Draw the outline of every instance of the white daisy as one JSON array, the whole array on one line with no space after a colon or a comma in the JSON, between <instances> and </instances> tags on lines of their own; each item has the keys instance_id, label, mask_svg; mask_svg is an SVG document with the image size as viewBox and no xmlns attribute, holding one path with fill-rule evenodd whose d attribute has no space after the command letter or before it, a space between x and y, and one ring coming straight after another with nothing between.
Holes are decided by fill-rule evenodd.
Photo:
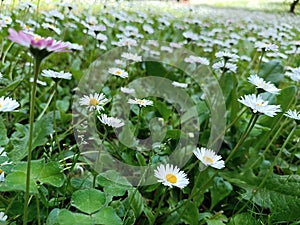
<instances>
[{"instance_id":1,"label":"white daisy","mask_svg":"<svg viewBox=\"0 0 300 225\"><path fill-rule=\"evenodd\" d=\"M177 167L172 165L166 164L165 166L163 165L158 166L154 171L155 173L155 177L158 178L158 182L160 182L164 185L173 188L171 187L175 186L179 188L183 188L186 187L189 183L189 179L188 179L186 174L182 171L180 171Z\"/></svg>"},{"instance_id":2,"label":"white daisy","mask_svg":"<svg viewBox=\"0 0 300 225\"><path fill-rule=\"evenodd\" d=\"M262 89L270 93L274 94L278 94L281 89L276 88L275 85L269 82L267 82L262 78L255 74L256 75L250 75L252 76L248 77L248 81L254 85L255 85L257 89Z\"/></svg>"},{"instance_id":3,"label":"white daisy","mask_svg":"<svg viewBox=\"0 0 300 225\"><path fill-rule=\"evenodd\" d=\"M129 60L133 61L134 62L141 62L142 60L142 56L138 56L137 54L133 54L128 52L125 52L121 54L121 57L126 59Z\"/></svg>"},{"instance_id":4,"label":"white daisy","mask_svg":"<svg viewBox=\"0 0 300 225\"><path fill-rule=\"evenodd\" d=\"M121 87L121 92L128 94L132 94L135 93L135 90L131 88Z\"/></svg>"},{"instance_id":5,"label":"white daisy","mask_svg":"<svg viewBox=\"0 0 300 225\"><path fill-rule=\"evenodd\" d=\"M209 65L209 60L203 57L192 56L192 55L184 59L185 62L195 64L193 63L198 63L204 65Z\"/></svg>"},{"instance_id":6,"label":"white daisy","mask_svg":"<svg viewBox=\"0 0 300 225\"><path fill-rule=\"evenodd\" d=\"M128 77L128 73L124 70L119 68L109 68L108 73L118 76L122 78L126 78Z\"/></svg>"},{"instance_id":7,"label":"white daisy","mask_svg":"<svg viewBox=\"0 0 300 225\"><path fill-rule=\"evenodd\" d=\"M219 169L221 169L225 167L224 162L225 161L221 160L221 156L218 156L213 150L201 147L201 149L198 148L195 150L193 152L198 159L206 166L210 166Z\"/></svg>"},{"instance_id":8,"label":"white daisy","mask_svg":"<svg viewBox=\"0 0 300 225\"><path fill-rule=\"evenodd\" d=\"M108 117L106 114L102 114L101 117L99 115L98 118L103 124L110 126L114 128L118 128L124 126L124 122L121 120L117 118L112 117Z\"/></svg>"},{"instance_id":9,"label":"white daisy","mask_svg":"<svg viewBox=\"0 0 300 225\"><path fill-rule=\"evenodd\" d=\"M268 101L263 100L261 96L260 95L256 96L255 94L250 94L252 95L246 95L237 100L252 109L253 113L261 113L271 117L275 116L277 112L281 112L280 105L268 105Z\"/></svg>"},{"instance_id":10,"label":"white daisy","mask_svg":"<svg viewBox=\"0 0 300 225\"><path fill-rule=\"evenodd\" d=\"M238 55L230 53L231 52L224 51L220 51L218 52L214 55L218 58L224 58L224 60L226 60L237 61L239 57Z\"/></svg>"},{"instance_id":11,"label":"white daisy","mask_svg":"<svg viewBox=\"0 0 300 225\"><path fill-rule=\"evenodd\" d=\"M20 106L18 102L9 97L6 97L6 98L2 96L1 98L0 96L0 112L11 112L13 111Z\"/></svg>"},{"instance_id":12,"label":"white daisy","mask_svg":"<svg viewBox=\"0 0 300 225\"><path fill-rule=\"evenodd\" d=\"M134 98L136 99L129 99L128 102L130 104L138 104L140 107L145 106L151 105L151 106L153 105L153 101L144 99L140 99Z\"/></svg>"},{"instance_id":13,"label":"white daisy","mask_svg":"<svg viewBox=\"0 0 300 225\"><path fill-rule=\"evenodd\" d=\"M89 96L85 95L81 98L80 97L79 104L82 106L87 106L87 108L91 111L96 109L99 110L103 110L103 108L102 106L106 103L108 99L106 98L105 97L103 93L99 94L97 93L93 93L95 94L90 94Z\"/></svg>"},{"instance_id":14,"label":"white daisy","mask_svg":"<svg viewBox=\"0 0 300 225\"><path fill-rule=\"evenodd\" d=\"M289 109L284 115L288 117L296 120L300 120L300 112L298 112L295 110L293 110Z\"/></svg>"},{"instance_id":15,"label":"white daisy","mask_svg":"<svg viewBox=\"0 0 300 225\"><path fill-rule=\"evenodd\" d=\"M43 70L41 74L42 76L47 77L53 78L66 79L70 80L72 78L72 74L71 73L62 71L58 72L51 70Z\"/></svg>"},{"instance_id":16,"label":"white daisy","mask_svg":"<svg viewBox=\"0 0 300 225\"><path fill-rule=\"evenodd\" d=\"M214 69L218 69L221 70L225 69L225 73L227 71L232 71L230 72L236 73L237 69L237 65L235 64L226 62L226 64L224 60L220 61L212 65L213 70Z\"/></svg>"},{"instance_id":17,"label":"white daisy","mask_svg":"<svg viewBox=\"0 0 300 225\"><path fill-rule=\"evenodd\" d=\"M0 212L0 221L6 221L8 217L7 215L6 215L2 212Z\"/></svg>"},{"instance_id":18,"label":"white daisy","mask_svg":"<svg viewBox=\"0 0 300 225\"><path fill-rule=\"evenodd\" d=\"M258 42L255 43L255 48L256 48L260 51L278 51L278 46L274 44L267 43L258 41Z\"/></svg>"},{"instance_id":19,"label":"white daisy","mask_svg":"<svg viewBox=\"0 0 300 225\"><path fill-rule=\"evenodd\" d=\"M185 83L181 83L174 81L173 80L172 84L174 87L187 88L188 86L189 85Z\"/></svg>"},{"instance_id":20,"label":"white daisy","mask_svg":"<svg viewBox=\"0 0 300 225\"><path fill-rule=\"evenodd\" d=\"M286 76L290 77L291 80L292 78L292 80L297 82L300 81L300 67L296 68L290 68L290 71L286 72L285 75Z\"/></svg>"}]
</instances>

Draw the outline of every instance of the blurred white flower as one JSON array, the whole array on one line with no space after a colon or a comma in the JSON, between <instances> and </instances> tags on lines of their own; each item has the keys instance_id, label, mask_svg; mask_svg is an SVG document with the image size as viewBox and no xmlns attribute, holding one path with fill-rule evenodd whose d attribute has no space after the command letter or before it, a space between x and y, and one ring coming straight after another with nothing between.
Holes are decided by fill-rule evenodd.
<instances>
[{"instance_id":1,"label":"blurred white flower","mask_svg":"<svg viewBox=\"0 0 300 225\"><path fill-rule=\"evenodd\" d=\"M220 159L223 157L217 155L213 150L201 147L201 149L197 148L197 149L193 151L194 155L206 166L210 166L219 169L225 168L224 161Z\"/></svg>"},{"instance_id":2,"label":"blurred white flower","mask_svg":"<svg viewBox=\"0 0 300 225\"><path fill-rule=\"evenodd\" d=\"M6 221L8 217L7 215L6 215L2 212L0 212L0 221Z\"/></svg>"},{"instance_id":3,"label":"blurred white flower","mask_svg":"<svg viewBox=\"0 0 300 225\"><path fill-rule=\"evenodd\" d=\"M135 93L135 90L131 88L121 87L121 92L128 94L132 94Z\"/></svg>"},{"instance_id":4,"label":"blurred white flower","mask_svg":"<svg viewBox=\"0 0 300 225\"><path fill-rule=\"evenodd\" d=\"M124 70L119 68L109 68L108 73L118 76L122 78L126 78L128 77L128 73Z\"/></svg>"},{"instance_id":5,"label":"blurred white flower","mask_svg":"<svg viewBox=\"0 0 300 225\"><path fill-rule=\"evenodd\" d=\"M125 52L121 54L121 57L126 59L129 60L133 61L134 62L141 62L142 60L142 56L138 56L137 54L133 54L128 52Z\"/></svg>"},{"instance_id":6,"label":"blurred white flower","mask_svg":"<svg viewBox=\"0 0 300 225\"><path fill-rule=\"evenodd\" d=\"M124 122L121 120L117 118L111 117L109 117L105 114L100 115L102 116L98 116L98 119L104 124L110 126L114 128L118 128L124 126Z\"/></svg>"},{"instance_id":7,"label":"blurred white flower","mask_svg":"<svg viewBox=\"0 0 300 225\"><path fill-rule=\"evenodd\" d=\"M181 83L174 81L172 83L173 86L183 88L187 88L188 86L189 85L185 83Z\"/></svg>"},{"instance_id":8,"label":"blurred white flower","mask_svg":"<svg viewBox=\"0 0 300 225\"><path fill-rule=\"evenodd\" d=\"M252 109L253 113L261 113L271 117L275 116L278 113L276 112L281 112L280 105L268 105L268 101L263 100L261 96L260 95L256 96L255 94L249 94L251 95L246 95L237 100Z\"/></svg>"},{"instance_id":9,"label":"blurred white flower","mask_svg":"<svg viewBox=\"0 0 300 225\"><path fill-rule=\"evenodd\" d=\"M151 106L153 105L153 101L144 99L140 99L134 98L136 99L129 99L128 102L130 104L138 104L140 107L145 106L151 105Z\"/></svg>"},{"instance_id":10,"label":"blurred white flower","mask_svg":"<svg viewBox=\"0 0 300 225\"><path fill-rule=\"evenodd\" d=\"M79 104L82 106L87 106L87 108L91 111L96 109L99 110L103 110L103 106L107 101L109 99L105 98L105 97L103 93L99 94L97 93L93 93L95 94L90 94L89 96L85 95L81 98L80 97Z\"/></svg>"},{"instance_id":11,"label":"blurred white flower","mask_svg":"<svg viewBox=\"0 0 300 225\"><path fill-rule=\"evenodd\" d=\"M270 93L274 94L278 94L281 89L276 88L275 85L269 82L267 82L262 78L255 74L256 75L251 75L248 77L248 81L254 85L255 85L257 89L262 89Z\"/></svg>"},{"instance_id":12,"label":"blurred white flower","mask_svg":"<svg viewBox=\"0 0 300 225\"><path fill-rule=\"evenodd\" d=\"M300 120L300 112L298 112L295 110L293 110L289 109L284 115L288 117L296 120Z\"/></svg>"},{"instance_id":13,"label":"blurred white flower","mask_svg":"<svg viewBox=\"0 0 300 225\"><path fill-rule=\"evenodd\" d=\"M180 171L177 167L172 165L166 164L167 165L162 165L158 166L154 172L155 177L158 178L158 182L162 183L164 185L173 188L171 187L175 186L179 188L182 188L186 187L189 183L189 179L188 179L186 174L182 171Z\"/></svg>"},{"instance_id":14,"label":"blurred white flower","mask_svg":"<svg viewBox=\"0 0 300 225\"><path fill-rule=\"evenodd\" d=\"M72 78L72 74L71 73L62 71L58 72L51 70L43 70L41 74L42 76L47 77L54 78L65 79L70 80Z\"/></svg>"},{"instance_id":15,"label":"blurred white flower","mask_svg":"<svg viewBox=\"0 0 300 225\"><path fill-rule=\"evenodd\" d=\"M16 111L14 110L20 106L18 102L17 101L12 99L13 98L7 97L6 98L3 96L1 97L0 98L0 112L11 112Z\"/></svg>"}]
</instances>

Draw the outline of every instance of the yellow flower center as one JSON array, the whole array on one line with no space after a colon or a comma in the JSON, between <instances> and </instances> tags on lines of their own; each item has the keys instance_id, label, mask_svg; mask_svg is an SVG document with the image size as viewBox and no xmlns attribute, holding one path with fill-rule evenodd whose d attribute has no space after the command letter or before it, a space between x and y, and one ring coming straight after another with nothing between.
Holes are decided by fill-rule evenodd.
<instances>
[{"instance_id":1,"label":"yellow flower center","mask_svg":"<svg viewBox=\"0 0 300 225\"><path fill-rule=\"evenodd\" d=\"M36 42L38 42L41 38L37 36L32 39Z\"/></svg>"},{"instance_id":2,"label":"yellow flower center","mask_svg":"<svg viewBox=\"0 0 300 225\"><path fill-rule=\"evenodd\" d=\"M0 174L2 174L3 170L1 168L0 170Z\"/></svg>"},{"instance_id":3,"label":"yellow flower center","mask_svg":"<svg viewBox=\"0 0 300 225\"><path fill-rule=\"evenodd\" d=\"M121 75L121 70L120 72L119 70L115 72L117 75Z\"/></svg>"},{"instance_id":4,"label":"yellow flower center","mask_svg":"<svg viewBox=\"0 0 300 225\"><path fill-rule=\"evenodd\" d=\"M203 158L206 163L211 164L215 161L210 157L208 156L204 156Z\"/></svg>"},{"instance_id":5,"label":"yellow flower center","mask_svg":"<svg viewBox=\"0 0 300 225\"><path fill-rule=\"evenodd\" d=\"M263 106L263 102L261 103L256 103L256 106Z\"/></svg>"},{"instance_id":6,"label":"yellow flower center","mask_svg":"<svg viewBox=\"0 0 300 225\"><path fill-rule=\"evenodd\" d=\"M137 100L137 103L140 105L144 105L145 103L145 101L143 100L139 100L141 99Z\"/></svg>"},{"instance_id":7,"label":"yellow flower center","mask_svg":"<svg viewBox=\"0 0 300 225\"><path fill-rule=\"evenodd\" d=\"M30 29L31 27L29 25L25 25L26 30L27 29Z\"/></svg>"},{"instance_id":8,"label":"yellow flower center","mask_svg":"<svg viewBox=\"0 0 300 225\"><path fill-rule=\"evenodd\" d=\"M3 106L0 102L0 110Z\"/></svg>"},{"instance_id":9,"label":"yellow flower center","mask_svg":"<svg viewBox=\"0 0 300 225\"><path fill-rule=\"evenodd\" d=\"M95 106L99 104L99 101L98 100L94 98L90 98L89 103L90 106Z\"/></svg>"},{"instance_id":10,"label":"yellow flower center","mask_svg":"<svg viewBox=\"0 0 300 225\"><path fill-rule=\"evenodd\" d=\"M167 174L166 176L166 180L171 183L173 184L177 182L177 177L175 175L171 174Z\"/></svg>"}]
</instances>

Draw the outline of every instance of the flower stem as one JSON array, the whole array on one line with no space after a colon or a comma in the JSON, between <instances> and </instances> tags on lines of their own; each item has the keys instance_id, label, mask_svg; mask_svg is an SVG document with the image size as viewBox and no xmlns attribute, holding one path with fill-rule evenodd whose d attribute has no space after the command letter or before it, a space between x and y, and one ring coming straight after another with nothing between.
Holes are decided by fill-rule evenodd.
<instances>
[{"instance_id":1,"label":"flower stem","mask_svg":"<svg viewBox=\"0 0 300 225\"><path fill-rule=\"evenodd\" d=\"M228 156L225 161L225 163L229 161L233 156L240 146L242 145L249 134L254 126L259 116L259 114L252 114L252 116L244 133L240 139L239 141L231 152Z\"/></svg>"},{"instance_id":2,"label":"flower stem","mask_svg":"<svg viewBox=\"0 0 300 225\"><path fill-rule=\"evenodd\" d=\"M42 62L42 58L36 57L35 56L35 61L34 78L32 86L30 103L29 128L29 142L28 147L27 164L26 185L26 186L24 205L23 225L27 225L27 219L29 201L30 183L31 163L32 152L33 136L34 117L35 99L36 93L37 79L39 74L41 62Z\"/></svg>"}]
</instances>

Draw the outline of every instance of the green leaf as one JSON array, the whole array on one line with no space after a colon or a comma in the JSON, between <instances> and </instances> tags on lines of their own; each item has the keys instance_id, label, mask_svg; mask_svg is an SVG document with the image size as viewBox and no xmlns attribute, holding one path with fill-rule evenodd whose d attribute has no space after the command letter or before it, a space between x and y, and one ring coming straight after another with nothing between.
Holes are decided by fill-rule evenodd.
<instances>
[{"instance_id":1,"label":"green leaf","mask_svg":"<svg viewBox=\"0 0 300 225\"><path fill-rule=\"evenodd\" d=\"M103 207L106 201L106 198L104 193L98 190L94 189L86 189L84 190L79 190L73 193L71 200L72 200L72 205L81 211L87 213L87 214L91 214L95 212Z\"/></svg>"},{"instance_id":2,"label":"green leaf","mask_svg":"<svg viewBox=\"0 0 300 225\"><path fill-rule=\"evenodd\" d=\"M128 189L128 186L132 186L130 182L123 176L118 173L117 171L113 170L109 170L102 173L99 173L99 174L96 179L97 179L97 183L103 187L112 186L125 186L126 190Z\"/></svg>"},{"instance_id":3,"label":"green leaf","mask_svg":"<svg viewBox=\"0 0 300 225\"><path fill-rule=\"evenodd\" d=\"M228 224L229 225L241 225L239 224L248 225L258 225L262 224L258 221L257 222L253 216L249 213L243 213L235 215L230 219L230 220Z\"/></svg>"},{"instance_id":4,"label":"green leaf","mask_svg":"<svg viewBox=\"0 0 300 225\"><path fill-rule=\"evenodd\" d=\"M56 106L59 111L63 112L67 112L68 108L69 110L70 104L69 97L67 96L65 97L61 100L57 100L56 102Z\"/></svg>"},{"instance_id":5,"label":"green leaf","mask_svg":"<svg viewBox=\"0 0 300 225\"><path fill-rule=\"evenodd\" d=\"M274 83L277 83L281 81L284 77L284 68L280 60L273 60L269 62L267 62L262 64L261 69L258 75L268 81L270 81Z\"/></svg>"},{"instance_id":6,"label":"green leaf","mask_svg":"<svg viewBox=\"0 0 300 225\"><path fill-rule=\"evenodd\" d=\"M143 198L139 191L136 189L134 190L128 190L128 198L125 200L127 200L127 204L130 204L130 206L133 210L136 219L137 218L141 215L141 214L144 208Z\"/></svg>"},{"instance_id":7,"label":"green leaf","mask_svg":"<svg viewBox=\"0 0 300 225\"><path fill-rule=\"evenodd\" d=\"M112 225L120 225L122 224L122 220L120 218L116 213L113 208L109 207L105 207L95 214L92 215L92 216L94 223L95 224Z\"/></svg>"},{"instance_id":8,"label":"green leaf","mask_svg":"<svg viewBox=\"0 0 300 225\"><path fill-rule=\"evenodd\" d=\"M220 177L215 177L214 180L214 184L211 188L210 190L211 192L211 205L210 209L213 209L213 207L227 196L230 194L233 189L231 184Z\"/></svg>"},{"instance_id":9,"label":"green leaf","mask_svg":"<svg viewBox=\"0 0 300 225\"><path fill-rule=\"evenodd\" d=\"M56 208L54 208L50 213L48 216L46 221L46 225L59 225L58 218L59 212L60 214L60 209Z\"/></svg>"},{"instance_id":10,"label":"green leaf","mask_svg":"<svg viewBox=\"0 0 300 225\"><path fill-rule=\"evenodd\" d=\"M48 162L41 171L39 175L38 180L43 183L49 184L56 187L60 187L63 185L65 178L64 174L61 171L60 164L57 162Z\"/></svg>"},{"instance_id":11,"label":"green leaf","mask_svg":"<svg viewBox=\"0 0 300 225\"><path fill-rule=\"evenodd\" d=\"M4 125L2 117L0 115L0 146L6 146L4 145L8 144L9 140L7 136L7 131L5 125Z\"/></svg>"},{"instance_id":12,"label":"green leaf","mask_svg":"<svg viewBox=\"0 0 300 225\"><path fill-rule=\"evenodd\" d=\"M0 183L0 192L13 191L25 191L26 189L26 173L24 172L19 172L20 171L12 173L11 173L6 176L5 181ZM37 185L36 184L32 178L30 181L30 192L36 194L38 193Z\"/></svg>"},{"instance_id":13,"label":"green leaf","mask_svg":"<svg viewBox=\"0 0 300 225\"><path fill-rule=\"evenodd\" d=\"M171 107L167 107L169 106L165 103L160 101L155 101L155 106L158 111L161 115L165 121L169 119L167 118L169 118L171 113L172 113L172 109Z\"/></svg>"},{"instance_id":14,"label":"green leaf","mask_svg":"<svg viewBox=\"0 0 300 225\"><path fill-rule=\"evenodd\" d=\"M62 173L58 162L52 162L45 164L44 160L32 160L31 163L30 188L31 192L37 193L37 183L45 183L56 187L60 187L63 185L65 178L64 174ZM19 162L12 168L10 173L6 177L5 181L0 183L0 191L17 191L15 190L25 191L27 171L27 162Z\"/></svg>"},{"instance_id":15,"label":"green leaf","mask_svg":"<svg viewBox=\"0 0 300 225\"><path fill-rule=\"evenodd\" d=\"M29 140L29 125L15 124L16 128L16 131L12 134L11 139L14 148L12 151L8 153L8 157L13 161L18 161L22 159L27 155L27 151ZM53 123L52 116L44 116L43 118L38 121L34 123L33 137L32 148L33 151L36 147L45 145L47 141L47 136L48 136L53 133Z\"/></svg>"},{"instance_id":16,"label":"green leaf","mask_svg":"<svg viewBox=\"0 0 300 225\"><path fill-rule=\"evenodd\" d=\"M227 180L244 189L245 193L241 196L247 200L250 200L254 203L264 208L269 208L271 212L271 216L273 220L278 221L285 221L289 222L294 221L300 219L300 213L299 215L300 207L300 175L285 175L281 176L273 174L272 176L268 177L260 189L256 189L261 183L265 176L256 176L252 173L242 174L238 174L231 172L221 173Z\"/></svg>"},{"instance_id":17,"label":"green leaf","mask_svg":"<svg viewBox=\"0 0 300 225\"><path fill-rule=\"evenodd\" d=\"M149 224L154 224L155 220L155 218L152 212L152 209L147 207L144 207L144 213L148 220Z\"/></svg>"},{"instance_id":18,"label":"green leaf","mask_svg":"<svg viewBox=\"0 0 300 225\"><path fill-rule=\"evenodd\" d=\"M213 219L211 220L207 219L207 221L206 219L207 225L225 225L225 223L224 223L220 220Z\"/></svg>"},{"instance_id":19,"label":"green leaf","mask_svg":"<svg viewBox=\"0 0 300 225\"><path fill-rule=\"evenodd\" d=\"M65 209L61 209L58 216L59 225L74 225L78 224L83 225L94 225L94 224L91 217L90 216L79 213L73 213Z\"/></svg>"},{"instance_id":20,"label":"green leaf","mask_svg":"<svg viewBox=\"0 0 300 225\"><path fill-rule=\"evenodd\" d=\"M182 207L178 210L177 211L180 216L181 214L181 220L185 222L187 224L194 225L198 225L199 223L199 214L198 209L192 202L188 202Z\"/></svg>"}]
</instances>

